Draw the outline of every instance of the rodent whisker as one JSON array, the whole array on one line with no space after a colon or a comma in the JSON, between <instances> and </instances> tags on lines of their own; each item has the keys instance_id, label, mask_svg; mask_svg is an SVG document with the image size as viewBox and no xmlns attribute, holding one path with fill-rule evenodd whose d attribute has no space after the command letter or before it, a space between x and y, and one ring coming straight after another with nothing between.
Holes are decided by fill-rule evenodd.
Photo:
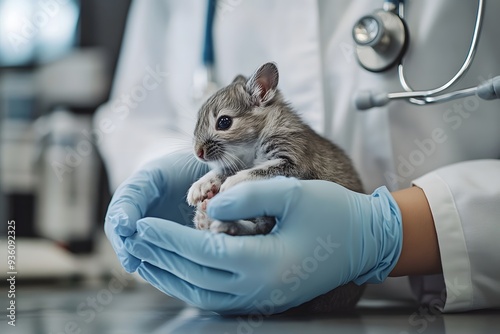
<instances>
[{"instance_id":1,"label":"rodent whisker","mask_svg":"<svg viewBox=\"0 0 500 334\"><path fill-rule=\"evenodd\" d=\"M235 154L227 150L226 153L225 158L230 166L229 168L230 170L233 174L240 170L241 170L244 165L243 161Z\"/></svg>"},{"instance_id":2,"label":"rodent whisker","mask_svg":"<svg viewBox=\"0 0 500 334\"><path fill-rule=\"evenodd\" d=\"M186 168L197 168L197 164L195 164L194 165L193 160L196 161L196 157L195 159L194 155L189 155L189 157L186 161L185 159L182 167L181 165L181 170L182 170ZM175 161L173 166L175 166L179 163L183 161L183 159L177 159L179 160ZM174 153L182 150L172 151L171 153Z\"/></svg>"},{"instance_id":3,"label":"rodent whisker","mask_svg":"<svg viewBox=\"0 0 500 334\"><path fill-rule=\"evenodd\" d=\"M170 135L164 136L159 137L159 141L163 142L164 140L165 144L169 147L169 152L190 151L192 150L192 136L183 135L179 136L178 134L174 135Z\"/></svg>"},{"instance_id":4,"label":"rodent whisker","mask_svg":"<svg viewBox=\"0 0 500 334\"><path fill-rule=\"evenodd\" d=\"M223 154L219 154L221 155L218 155L218 160L223 170L227 171L232 174L233 172L233 168L234 168L231 161Z\"/></svg>"}]
</instances>

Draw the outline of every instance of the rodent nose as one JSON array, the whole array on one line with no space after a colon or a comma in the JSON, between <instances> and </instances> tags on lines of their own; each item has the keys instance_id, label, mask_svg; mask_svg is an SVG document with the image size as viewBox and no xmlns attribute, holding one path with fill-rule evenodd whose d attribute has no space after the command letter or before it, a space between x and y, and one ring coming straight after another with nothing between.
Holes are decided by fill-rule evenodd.
<instances>
[{"instance_id":1,"label":"rodent nose","mask_svg":"<svg viewBox=\"0 0 500 334\"><path fill-rule=\"evenodd\" d=\"M201 149L198 149L196 153L199 158L203 160L204 160L204 152L203 148L199 148Z\"/></svg>"}]
</instances>

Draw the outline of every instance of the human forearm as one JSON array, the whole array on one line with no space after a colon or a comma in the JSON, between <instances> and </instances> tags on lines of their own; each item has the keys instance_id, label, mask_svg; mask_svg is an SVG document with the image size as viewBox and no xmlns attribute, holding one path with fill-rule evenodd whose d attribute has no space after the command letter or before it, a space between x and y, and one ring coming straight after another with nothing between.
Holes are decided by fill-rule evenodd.
<instances>
[{"instance_id":1,"label":"human forearm","mask_svg":"<svg viewBox=\"0 0 500 334\"><path fill-rule=\"evenodd\" d=\"M423 275L442 273L442 269L438 241L431 211L424 192L419 187L412 187L398 191L392 193L401 211L403 222L403 242L402 251L400 256L398 262L390 274L390 276Z\"/></svg>"}]
</instances>

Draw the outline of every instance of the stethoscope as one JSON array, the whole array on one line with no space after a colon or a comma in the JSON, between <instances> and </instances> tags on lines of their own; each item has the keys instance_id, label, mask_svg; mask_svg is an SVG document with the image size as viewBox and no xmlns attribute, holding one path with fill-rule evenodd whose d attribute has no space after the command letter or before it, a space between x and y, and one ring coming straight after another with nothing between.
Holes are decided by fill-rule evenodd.
<instances>
[{"instance_id":1,"label":"stethoscope","mask_svg":"<svg viewBox=\"0 0 500 334\"><path fill-rule=\"evenodd\" d=\"M416 105L424 105L443 102L474 95L486 100L500 99L500 76L491 79L478 86L450 92L439 94L454 85L469 69L477 49L484 13L484 0L478 0L478 9L471 43L466 58L458 71L448 82L437 88L421 91L416 91L411 88L404 75L404 54L408 47L409 39L408 29L404 20L404 0L385 0L383 8L360 18L355 24L352 30L353 39L356 45L356 56L360 65L368 71L377 72L386 71L397 65L399 80L405 92L377 93L370 91L359 92L355 97L355 104L358 110L363 110L383 106L394 100L405 100ZM208 0L201 65L194 73L193 82L193 95L194 101L200 102L216 91L218 87L214 72L215 59L213 37L213 26L217 4L216 0Z\"/></svg>"},{"instance_id":2,"label":"stethoscope","mask_svg":"<svg viewBox=\"0 0 500 334\"><path fill-rule=\"evenodd\" d=\"M359 92L355 97L355 104L358 110L363 110L383 106L394 100L405 100L416 105L424 105L443 102L474 95L486 100L490 100L500 98L500 76L491 79L478 86L440 94L456 83L467 71L470 67L477 49L484 13L484 0L479 0L472 40L466 58L457 73L447 82L441 86L433 89L418 91L412 89L405 78L404 69L404 55L408 47L409 39L408 29L404 19L404 0L386 0L382 9L376 11L369 15L361 17L355 24L352 30L353 39L356 45L356 56L360 65L367 70L373 72L384 72L397 65L399 80L405 92L381 93L376 93L369 91Z\"/></svg>"}]
</instances>

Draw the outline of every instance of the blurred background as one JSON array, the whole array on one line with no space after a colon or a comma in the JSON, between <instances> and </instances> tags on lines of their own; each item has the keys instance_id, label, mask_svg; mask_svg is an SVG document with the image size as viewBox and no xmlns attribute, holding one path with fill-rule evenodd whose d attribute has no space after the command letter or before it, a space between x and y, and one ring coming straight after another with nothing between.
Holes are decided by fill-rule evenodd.
<instances>
[{"instance_id":1,"label":"blurred background","mask_svg":"<svg viewBox=\"0 0 500 334\"><path fill-rule=\"evenodd\" d=\"M32 281L66 279L77 280L108 275L110 268L117 264L102 231L105 210L110 197L105 171L95 145L96 138L91 129L91 117L98 106L107 100L116 64L130 0L0 0L0 199L1 243L5 242L7 221L15 219L16 235L18 281ZM5 257L0 262L0 276L5 276L7 271ZM7 251L3 244L1 254Z\"/></svg>"}]
</instances>

